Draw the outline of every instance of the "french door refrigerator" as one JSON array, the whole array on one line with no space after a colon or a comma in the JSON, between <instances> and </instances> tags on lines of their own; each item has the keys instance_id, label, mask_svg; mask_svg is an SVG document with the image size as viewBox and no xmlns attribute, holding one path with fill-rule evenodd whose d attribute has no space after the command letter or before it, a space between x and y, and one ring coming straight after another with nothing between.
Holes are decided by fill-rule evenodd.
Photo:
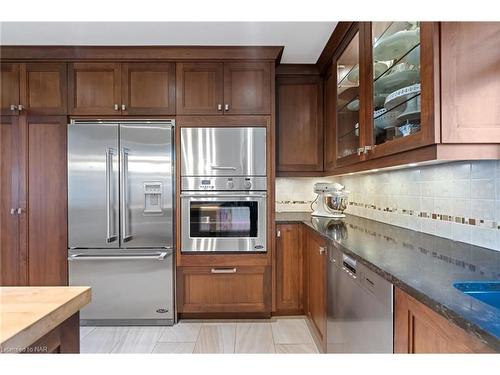
<instances>
[{"instance_id":1,"label":"french door refrigerator","mask_svg":"<svg viewBox=\"0 0 500 375\"><path fill-rule=\"evenodd\" d=\"M69 285L92 286L92 302L81 311L80 316L82 325L110 325L133 324L139 325L174 324L174 251L173 247L174 195L174 120L149 121L72 121L68 126L68 239Z\"/></svg>"}]
</instances>

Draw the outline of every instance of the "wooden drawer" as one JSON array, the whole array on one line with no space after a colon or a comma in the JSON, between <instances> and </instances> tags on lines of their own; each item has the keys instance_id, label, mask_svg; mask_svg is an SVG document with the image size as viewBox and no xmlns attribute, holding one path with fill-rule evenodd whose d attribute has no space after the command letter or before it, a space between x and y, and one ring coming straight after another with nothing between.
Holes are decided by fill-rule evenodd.
<instances>
[{"instance_id":1,"label":"wooden drawer","mask_svg":"<svg viewBox=\"0 0 500 375\"><path fill-rule=\"evenodd\" d=\"M271 308L271 268L267 266L235 266L233 267L179 267L177 271L177 293L178 311L182 313L208 313L241 312L253 313L270 312Z\"/></svg>"}]
</instances>

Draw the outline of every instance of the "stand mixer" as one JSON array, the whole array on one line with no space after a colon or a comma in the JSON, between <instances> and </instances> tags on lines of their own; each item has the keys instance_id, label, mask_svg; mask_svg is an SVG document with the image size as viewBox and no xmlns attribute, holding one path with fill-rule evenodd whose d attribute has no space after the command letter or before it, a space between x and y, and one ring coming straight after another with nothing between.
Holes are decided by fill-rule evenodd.
<instances>
[{"instance_id":1,"label":"stand mixer","mask_svg":"<svg viewBox=\"0 0 500 375\"><path fill-rule=\"evenodd\" d=\"M311 209L316 202L316 207L313 209L312 216L317 216L335 218L343 218L346 216L342 212L347 208L348 198L348 193L343 185L336 183L319 182L319 183L314 184L314 191L317 195L316 199L311 203Z\"/></svg>"}]
</instances>

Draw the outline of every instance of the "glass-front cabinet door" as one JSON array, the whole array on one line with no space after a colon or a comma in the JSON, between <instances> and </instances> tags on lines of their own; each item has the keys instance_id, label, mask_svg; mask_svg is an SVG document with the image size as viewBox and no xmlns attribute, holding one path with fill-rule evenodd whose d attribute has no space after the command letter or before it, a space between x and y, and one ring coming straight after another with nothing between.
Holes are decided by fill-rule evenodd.
<instances>
[{"instance_id":1,"label":"glass-front cabinet door","mask_svg":"<svg viewBox=\"0 0 500 375\"><path fill-rule=\"evenodd\" d=\"M337 161L338 166L349 164L360 160L360 156L359 149L363 140L360 124L360 80L361 76L360 69L360 34L359 29L353 31L344 43L344 47L334 60L334 66L336 66L337 85L336 90L336 120L337 127L336 131Z\"/></svg>"},{"instance_id":2,"label":"glass-front cabinet door","mask_svg":"<svg viewBox=\"0 0 500 375\"><path fill-rule=\"evenodd\" d=\"M423 84L422 79L433 67L423 65L421 23L417 21L408 21L404 22L373 22L367 29L366 37L371 39L372 69L373 75L372 83L371 108L367 114L368 121L371 125L367 132L366 144L369 148L364 152L370 157L377 157L421 146L429 142L430 129L435 125L429 123L428 119L422 117L422 112L428 109L422 107L423 90L433 90L432 84L428 81Z\"/></svg>"}]
</instances>

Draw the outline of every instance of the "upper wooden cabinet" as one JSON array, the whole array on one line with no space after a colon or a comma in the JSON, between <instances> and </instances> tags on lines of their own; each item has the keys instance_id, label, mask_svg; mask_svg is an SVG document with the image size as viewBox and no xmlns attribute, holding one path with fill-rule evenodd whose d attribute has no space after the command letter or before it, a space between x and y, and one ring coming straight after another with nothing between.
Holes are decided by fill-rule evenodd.
<instances>
[{"instance_id":1,"label":"upper wooden cabinet","mask_svg":"<svg viewBox=\"0 0 500 375\"><path fill-rule=\"evenodd\" d=\"M175 115L175 63L107 63L72 63L69 67L69 111L71 115Z\"/></svg>"},{"instance_id":2,"label":"upper wooden cabinet","mask_svg":"<svg viewBox=\"0 0 500 375\"><path fill-rule=\"evenodd\" d=\"M224 72L223 63L177 63L177 78L176 93L177 103L177 114L183 114L187 115L192 114L221 114L223 111L223 76Z\"/></svg>"},{"instance_id":3,"label":"upper wooden cabinet","mask_svg":"<svg viewBox=\"0 0 500 375\"><path fill-rule=\"evenodd\" d=\"M177 63L177 81L176 86L177 114L190 115L206 115L229 114L239 115L246 114L271 114L271 63L265 62L228 62L224 63L190 62L190 63Z\"/></svg>"},{"instance_id":4,"label":"upper wooden cabinet","mask_svg":"<svg viewBox=\"0 0 500 375\"><path fill-rule=\"evenodd\" d=\"M1 80L2 84L1 91L1 112L5 115L16 115L22 113L26 113L30 115L63 115L67 113L67 72L66 63L36 63L1 63Z\"/></svg>"},{"instance_id":5,"label":"upper wooden cabinet","mask_svg":"<svg viewBox=\"0 0 500 375\"><path fill-rule=\"evenodd\" d=\"M500 143L500 22L443 22L441 26L441 64L442 68L441 77L442 122L443 126L442 137L442 143Z\"/></svg>"},{"instance_id":6,"label":"upper wooden cabinet","mask_svg":"<svg viewBox=\"0 0 500 375\"><path fill-rule=\"evenodd\" d=\"M240 115L249 114L263 115L271 113L271 67L270 63L264 62L239 62L235 63L224 63L224 109L226 114L236 114Z\"/></svg>"},{"instance_id":7,"label":"upper wooden cabinet","mask_svg":"<svg viewBox=\"0 0 500 375\"><path fill-rule=\"evenodd\" d=\"M131 115L175 115L175 63L122 63L122 77L121 81L122 85L122 114Z\"/></svg>"},{"instance_id":8,"label":"upper wooden cabinet","mask_svg":"<svg viewBox=\"0 0 500 375\"><path fill-rule=\"evenodd\" d=\"M10 115L18 113L18 107L20 103L20 64L14 63L2 63L0 66L1 68L0 75L0 102L1 106L0 109L2 115Z\"/></svg>"},{"instance_id":9,"label":"upper wooden cabinet","mask_svg":"<svg viewBox=\"0 0 500 375\"><path fill-rule=\"evenodd\" d=\"M292 76L290 77L278 77L277 82L277 173L282 175L309 172L317 173L323 171L323 118L322 114L323 102L322 79L318 76Z\"/></svg>"},{"instance_id":10,"label":"upper wooden cabinet","mask_svg":"<svg viewBox=\"0 0 500 375\"><path fill-rule=\"evenodd\" d=\"M119 63L72 63L69 67L69 111L71 115L108 115L119 114L121 109L121 76Z\"/></svg>"}]
</instances>

